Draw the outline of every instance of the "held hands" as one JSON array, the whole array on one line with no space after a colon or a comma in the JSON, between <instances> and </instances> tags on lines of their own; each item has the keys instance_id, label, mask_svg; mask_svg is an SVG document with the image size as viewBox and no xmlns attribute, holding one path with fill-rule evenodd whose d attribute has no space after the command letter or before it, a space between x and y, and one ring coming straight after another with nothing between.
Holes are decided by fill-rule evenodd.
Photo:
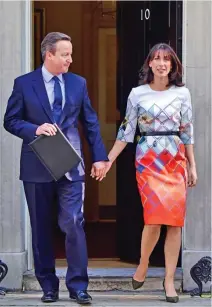
<instances>
[{"instance_id":1,"label":"held hands","mask_svg":"<svg viewBox=\"0 0 212 307\"><path fill-rule=\"evenodd\" d=\"M91 171L91 177L96 179L97 180L102 181L104 177L105 178L107 173L110 169L112 165L112 162L108 161L99 161L101 162L97 162L93 163Z\"/></svg>"},{"instance_id":2,"label":"held hands","mask_svg":"<svg viewBox=\"0 0 212 307\"><path fill-rule=\"evenodd\" d=\"M55 125L47 123L45 123L43 124L37 128L36 133L37 136L42 135L52 136L56 134L57 129L56 129Z\"/></svg>"}]
</instances>

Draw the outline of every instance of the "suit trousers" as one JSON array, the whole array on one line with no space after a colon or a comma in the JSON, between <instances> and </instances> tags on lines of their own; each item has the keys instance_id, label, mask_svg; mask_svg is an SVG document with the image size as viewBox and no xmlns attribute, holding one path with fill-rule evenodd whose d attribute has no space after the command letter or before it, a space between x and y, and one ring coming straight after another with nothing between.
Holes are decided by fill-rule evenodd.
<instances>
[{"instance_id":1,"label":"suit trousers","mask_svg":"<svg viewBox=\"0 0 212 307\"><path fill-rule=\"evenodd\" d=\"M57 182L39 183L23 182L27 202L29 211L32 231L32 242L35 270L35 274L44 292L59 290L59 281L55 271L55 260L53 244L52 229L52 221L53 203L56 195L58 202L59 211L58 216L58 223L60 228L65 234L65 241L66 255L68 266L66 277L66 285L69 291L78 290L87 290L88 282L87 268L88 262L86 242L84 230L83 206L84 198L84 187L85 183L82 181L70 181L65 176Z\"/></svg>"}]
</instances>

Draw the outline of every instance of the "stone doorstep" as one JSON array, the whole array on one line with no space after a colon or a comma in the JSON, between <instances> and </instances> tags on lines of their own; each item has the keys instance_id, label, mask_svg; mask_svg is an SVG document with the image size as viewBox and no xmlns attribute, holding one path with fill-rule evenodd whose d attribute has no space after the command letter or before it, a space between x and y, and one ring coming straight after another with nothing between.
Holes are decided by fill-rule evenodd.
<instances>
[{"instance_id":1,"label":"stone doorstep","mask_svg":"<svg viewBox=\"0 0 212 307\"><path fill-rule=\"evenodd\" d=\"M133 291L131 283L131 279L135 270L136 269L130 268L105 268L101 269L97 268L88 269L89 279L89 284L88 291L110 291L114 290L127 291ZM149 268L146 280L142 288L135 292L142 291L158 291L163 290L162 284L164 276L164 268ZM36 279L33 271L28 271L24 274L23 283L23 291L40 291L41 289ZM65 283L66 268L60 268L56 270L57 274L60 279L60 291L67 291ZM177 291L181 291L182 279L182 269L178 267L175 276L175 286Z\"/></svg>"},{"instance_id":2,"label":"stone doorstep","mask_svg":"<svg viewBox=\"0 0 212 307\"><path fill-rule=\"evenodd\" d=\"M164 292L159 292L155 293L151 292L138 292L115 291L93 292L89 291L93 299L90 307L142 307L168 307L174 304L168 304L165 300L165 296ZM32 306L41 307L61 307L59 306L68 307L79 307L79 305L69 299L68 292L60 292L60 300L53 304L44 304L39 300L42 294L41 292L29 291L30 292L12 293L8 293L4 298L0 299L0 307L10 307L14 306L19 307L34 307ZM202 299L199 297L191 298L189 294L179 294L180 300L176 307L202 307L204 306L209 307L210 303L209 299Z\"/></svg>"}]
</instances>

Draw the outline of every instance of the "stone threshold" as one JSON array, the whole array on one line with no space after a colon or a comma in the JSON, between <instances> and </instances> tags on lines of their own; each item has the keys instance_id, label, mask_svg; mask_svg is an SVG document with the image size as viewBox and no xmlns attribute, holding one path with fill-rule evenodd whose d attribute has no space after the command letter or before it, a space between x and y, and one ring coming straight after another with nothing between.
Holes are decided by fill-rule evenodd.
<instances>
[{"instance_id":1,"label":"stone threshold","mask_svg":"<svg viewBox=\"0 0 212 307\"><path fill-rule=\"evenodd\" d=\"M135 268L88 268L89 281L89 285L88 290L93 291L110 291L114 290L127 291L133 291L132 287L131 282L132 277L135 271ZM164 268L149 268L145 282L143 286L139 291L159 291L163 290L162 284L165 272ZM23 290L28 291L40 291L41 289L35 277L33 269L32 271L28 271L24 274L23 283ZM65 277L67 268L63 267L55 269L60 280L60 291L67 291L65 283ZM176 290L180 291L182 283L182 268L177 268L175 276L175 284Z\"/></svg>"}]
</instances>

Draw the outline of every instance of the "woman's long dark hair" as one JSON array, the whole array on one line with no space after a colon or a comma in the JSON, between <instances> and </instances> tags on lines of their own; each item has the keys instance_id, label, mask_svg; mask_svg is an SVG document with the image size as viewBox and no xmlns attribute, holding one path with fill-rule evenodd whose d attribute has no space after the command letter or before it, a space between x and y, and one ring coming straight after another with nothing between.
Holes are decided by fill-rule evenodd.
<instances>
[{"instance_id":1,"label":"woman's long dark hair","mask_svg":"<svg viewBox=\"0 0 212 307\"><path fill-rule=\"evenodd\" d=\"M167 44L163 43L159 43L159 44L154 45L150 51L142 67L139 72L139 85L150 84L154 79L154 75L151 68L149 66L149 62L153 60L157 52L162 51L166 52L167 55L170 59L172 68L168 76L169 80L169 84L166 86L175 85L179 87L184 86L184 83L182 83L182 74L183 70L182 65L178 57L173 49Z\"/></svg>"}]
</instances>

